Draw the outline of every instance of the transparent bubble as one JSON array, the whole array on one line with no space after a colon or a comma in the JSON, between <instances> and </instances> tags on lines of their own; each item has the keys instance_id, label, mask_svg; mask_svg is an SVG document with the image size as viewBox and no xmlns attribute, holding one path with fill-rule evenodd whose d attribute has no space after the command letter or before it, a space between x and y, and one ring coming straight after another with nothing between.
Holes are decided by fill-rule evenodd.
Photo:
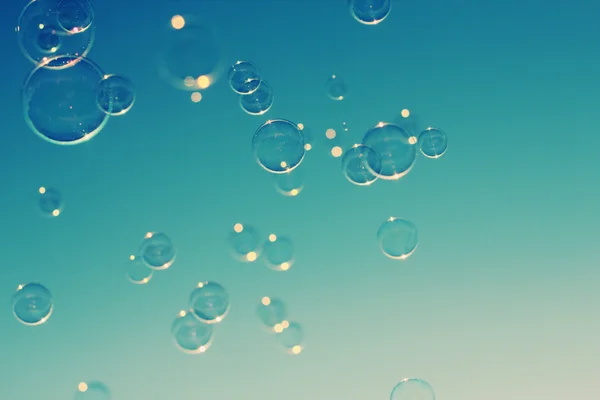
<instances>
[{"instance_id":1,"label":"transparent bubble","mask_svg":"<svg viewBox=\"0 0 600 400\"><path fill-rule=\"evenodd\" d=\"M260 246L260 236L258 232L253 226L236 223L234 227L233 231L229 233L228 239L231 246L233 256L236 260L244 262L254 262L259 256L261 251Z\"/></svg>"},{"instance_id":2,"label":"transparent bubble","mask_svg":"<svg viewBox=\"0 0 600 400\"><path fill-rule=\"evenodd\" d=\"M140 259L150 268L154 270L164 270L169 268L175 260L176 254L175 248L170 238L165 233L148 232L143 241L139 251Z\"/></svg>"},{"instance_id":3,"label":"transparent bubble","mask_svg":"<svg viewBox=\"0 0 600 400\"><path fill-rule=\"evenodd\" d=\"M377 25L387 18L391 10L391 0L348 0L351 15L352 15L355 20L362 24L369 25Z\"/></svg>"},{"instance_id":4,"label":"transparent bubble","mask_svg":"<svg viewBox=\"0 0 600 400\"><path fill-rule=\"evenodd\" d=\"M75 400L110 400L111 396L110 391L106 385L100 382L81 382L78 386L74 399Z\"/></svg>"},{"instance_id":5,"label":"transparent bubble","mask_svg":"<svg viewBox=\"0 0 600 400\"><path fill-rule=\"evenodd\" d=\"M128 79L122 76L116 75L106 75L102 80L98 82L96 90L96 98L97 104L101 111L112 116L118 116L123 115L131 109L135 101L135 89L132 82Z\"/></svg>"},{"instance_id":6,"label":"transparent bubble","mask_svg":"<svg viewBox=\"0 0 600 400\"><path fill-rule=\"evenodd\" d=\"M230 306L230 298L228 293L224 287L215 282L200 282L190 295L190 311L199 321L206 323L218 323L222 321L228 313Z\"/></svg>"},{"instance_id":7,"label":"transparent bubble","mask_svg":"<svg viewBox=\"0 0 600 400\"><path fill-rule=\"evenodd\" d=\"M266 264L272 269L278 271L286 271L290 269L294 261L294 247L292 242L289 238L283 237L279 237L273 234L271 234L268 241L263 245L263 253Z\"/></svg>"},{"instance_id":8,"label":"transparent bubble","mask_svg":"<svg viewBox=\"0 0 600 400\"><path fill-rule=\"evenodd\" d=\"M48 289L39 283L30 283L25 285L19 285L16 292L12 297L12 305L13 313L17 320L23 324L29 326L36 326L45 323L50 317L53 311L54 305L52 295Z\"/></svg>"},{"instance_id":9,"label":"transparent bubble","mask_svg":"<svg viewBox=\"0 0 600 400\"><path fill-rule=\"evenodd\" d=\"M240 97L240 107L247 113L255 116L262 115L269 111L273 104L274 98L273 88L265 81L260 81L256 90L249 94ZM251 81L247 84L251 86L255 84L255 81Z\"/></svg>"},{"instance_id":10,"label":"transparent bubble","mask_svg":"<svg viewBox=\"0 0 600 400\"><path fill-rule=\"evenodd\" d=\"M418 140L419 148L421 153L426 157L435 159L440 157L446 152L448 143L446 134L442 130L434 128L429 127L420 134Z\"/></svg>"},{"instance_id":11,"label":"transparent bubble","mask_svg":"<svg viewBox=\"0 0 600 400\"><path fill-rule=\"evenodd\" d=\"M88 0L58 0L57 10L58 22L63 30L73 33L82 33L91 27L93 23L95 15L91 2Z\"/></svg>"},{"instance_id":12,"label":"transparent bubble","mask_svg":"<svg viewBox=\"0 0 600 400\"><path fill-rule=\"evenodd\" d=\"M253 138L252 146L255 157L259 165L269 172L276 173L284 173L289 172L298 167L303 160L305 155L304 142L302 131L292 122L285 120L280 119L276 120L269 120L256 131Z\"/></svg>"},{"instance_id":13,"label":"transparent bubble","mask_svg":"<svg viewBox=\"0 0 600 400\"><path fill-rule=\"evenodd\" d=\"M381 171L376 175L380 178L386 180L397 180L409 173L414 163L416 156L416 140L404 129L396 125L388 123L381 122L367 131L363 138L362 143L372 149L379 155L381 163Z\"/></svg>"},{"instance_id":14,"label":"transparent bubble","mask_svg":"<svg viewBox=\"0 0 600 400\"><path fill-rule=\"evenodd\" d=\"M339 101L344 99L347 96L348 88L344 80L333 74L328 80L326 84L326 92L329 97L333 100Z\"/></svg>"},{"instance_id":15,"label":"transparent bubble","mask_svg":"<svg viewBox=\"0 0 600 400\"><path fill-rule=\"evenodd\" d=\"M197 319L189 312L185 311L181 311L173 323L171 329L171 333L176 346L183 352L189 354L200 354L205 352L210 346L212 342L214 333L213 325L208 324L201 322Z\"/></svg>"},{"instance_id":16,"label":"transparent bubble","mask_svg":"<svg viewBox=\"0 0 600 400\"><path fill-rule=\"evenodd\" d=\"M150 281L153 276L153 270L148 267L141 258L131 255L127 265L127 277L129 281L135 284L146 284Z\"/></svg>"},{"instance_id":17,"label":"transparent bubble","mask_svg":"<svg viewBox=\"0 0 600 400\"><path fill-rule=\"evenodd\" d=\"M302 344L304 340L304 332L301 325L296 322L289 322L282 328L281 332L277 333L277 338L282 347L288 352L293 354L297 354L301 352L302 348Z\"/></svg>"},{"instance_id":18,"label":"transparent bubble","mask_svg":"<svg viewBox=\"0 0 600 400\"><path fill-rule=\"evenodd\" d=\"M64 206L62 196L58 190L50 188L41 187L39 190L39 195L38 205L39 209L44 216L49 217L55 217L59 216L62 212Z\"/></svg>"},{"instance_id":19,"label":"transparent bubble","mask_svg":"<svg viewBox=\"0 0 600 400\"><path fill-rule=\"evenodd\" d=\"M258 67L252 63L247 61L239 61L231 66L228 74L230 86L233 91L241 95L246 95L254 93L259 88L261 81Z\"/></svg>"},{"instance_id":20,"label":"transparent bubble","mask_svg":"<svg viewBox=\"0 0 600 400\"><path fill-rule=\"evenodd\" d=\"M221 56L218 45L215 40L211 31L203 24L197 16L191 14L171 16L167 30L162 36L164 41L160 48L158 64L160 75L174 87L181 90L195 91L207 89L220 77L222 66Z\"/></svg>"},{"instance_id":21,"label":"transparent bubble","mask_svg":"<svg viewBox=\"0 0 600 400\"><path fill-rule=\"evenodd\" d=\"M387 257L397 260L405 260L413 254L418 245L418 234L416 226L411 222L395 217L391 217L382 224L377 233L377 237L382 251Z\"/></svg>"},{"instance_id":22,"label":"transparent bubble","mask_svg":"<svg viewBox=\"0 0 600 400\"><path fill-rule=\"evenodd\" d=\"M373 183L377 178L382 169L381 161L378 154L368 146L360 144L356 144L346 151L342 159L342 170L347 180L356 185L361 186L367 186Z\"/></svg>"},{"instance_id":23,"label":"transparent bubble","mask_svg":"<svg viewBox=\"0 0 600 400\"><path fill-rule=\"evenodd\" d=\"M435 400L435 394L430 384L423 380L415 378L408 378L399 382L392 391L390 396L390 400Z\"/></svg>"},{"instance_id":24,"label":"transparent bubble","mask_svg":"<svg viewBox=\"0 0 600 400\"><path fill-rule=\"evenodd\" d=\"M72 58L74 63L87 55L91 49L94 41L94 27L91 25L83 31L77 30L73 31L65 30L60 24L61 20L59 11L61 8L59 0L33 0L24 7L18 21L17 33L19 46L24 56L36 65L43 62L43 68L54 69L61 69L69 66L57 60L51 60L47 62L49 53L55 56L68 56ZM49 47L51 43L57 43L57 45ZM63 4L64 10L67 4Z\"/></svg>"},{"instance_id":25,"label":"transparent bubble","mask_svg":"<svg viewBox=\"0 0 600 400\"><path fill-rule=\"evenodd\" d=\"M305 183L304 175L298 167L292 171L286 173L278 174L273 175L275 182L275 187L278 192L283 195L289 197L293 197L298 195L304 188Z\"/></svg>"},{"instance_id":26,"label":"transparent bubble","mask_svg":"<svg viewBox=\"0 0 600 400\"><path fill-rule=\"evenodd\" d=\"M109 116L98 108L96 100L96 86L103 76L101 69L89 59L82 59L75 63L76 58L68 56L62 57L49 58L49 62L60 63L71 67L57 70L46 69L41 65L35 68L26 79L22 92L23 105L25 120L30 129L40 137L51 143L61 145L75 145L89 140L98 134L105 125Z\"/></svg>"},{"instance_id":27,"label":"transparent bubble","mask_svg":"<svg viewBox=\"0 0 600 400\"><path fill-rule=\"evenodd\" d=\"M263 326L271 332L274 332L274 328L283 322L287 317L287 308L282 300L275 298L263 297L257 308L257 315Z\"/></svg>"}]
</instances>

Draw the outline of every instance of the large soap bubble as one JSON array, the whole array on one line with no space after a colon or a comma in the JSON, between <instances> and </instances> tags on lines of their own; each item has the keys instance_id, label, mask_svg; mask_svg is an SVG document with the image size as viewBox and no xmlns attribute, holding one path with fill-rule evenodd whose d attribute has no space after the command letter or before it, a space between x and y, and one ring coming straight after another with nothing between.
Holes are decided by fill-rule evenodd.
<instances>
[{"instance_id":1,"label":"large soap bubble","mask_svg":"<svg viewBox=\"0 0 600 400\"><path fill-rule=\"evenodd\" d=\"M281 324L287 317L287 308L285 304L282 300L266 296L261 299L261 301L257 307L256 313L263 327L271 333L276 332L275 327Z\"/></svg>"},{"instance_id":2,"label":"large soap bubble","mask_svg":"<svg viewBox=\"0 0 600 400\"><path fill-rule=\"evenodd\" d=\"M409 173L415 161L416 155L416 139L412 136L404 129L396 125L384 122L380 122L375 126L367 131L363 138L362 143L367 146L373 149L379 156L381 164L381 171L376 175L380 178L386 180L397 180Z\"/></svg>"},{"instance_id":3,"label":"large soap bubble","mask_svg":"<svg viewBox=\"0 0 600 400\"><path fill-rule=\"evenodd\" d=\"M59 25L66 31L73 33L82 33L91 27L94 20L95 14L90 0L58 0L57 9L57 17Z\"/></svg>"},{"instance_id":4,"label":"large soap bubble","mask_svg":"<svg viewBox=\"0 0 600 400\"><path fill-rule=\"evenodd\" d=\"M163 233L152 232L148 232L145 236L138 252L142 261L145 265L154 270L166 270L172 265L176 257L176 250L170 237Z\"/></svg>"},{"instance_id":5,"label":"large soap bubble","mask_svg":"<svg viewBox=\"0 0 600 400\"><path fill-rule=\"evenodd\" d=\"M253 138L252 145L255 157L259 165L269 172L276 173L287 173L299 166L305 155L304 141L302 132L297 125L292 122L281 119L276 120L269 120L256 131Z\"/></svg>"},{"instance_id":6,"label":"large soap bubble","mask_svg":"<svg viewBox=\"0 0 600 400\"><path fill-rule=\"evenodd\" d=\"M53 297L50 291L44 286L38 283L30 283L25 285L19 285L16 292L12 297L12 305L13 313L18 321L25 325L32 326L40 325L46 322L52 314L54 307Z\"/></svg>"}]
</instances>

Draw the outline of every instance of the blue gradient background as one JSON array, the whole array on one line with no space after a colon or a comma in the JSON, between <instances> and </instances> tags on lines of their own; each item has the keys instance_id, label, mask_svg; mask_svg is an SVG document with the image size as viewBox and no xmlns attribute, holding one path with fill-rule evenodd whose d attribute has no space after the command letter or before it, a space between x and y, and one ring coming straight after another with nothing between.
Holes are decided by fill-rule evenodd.
<instances>
[{"instance_id":1,"label":"blue gradient background","mask_svg":"<svg viewBox=\"0 0 600 400\"><path fill-rule=\"evenodd\" d=\"M164 23L178 10L174 2L96 0L97 39L89 56L107 72L127 75L137 87L137 103L127 116L111 119L102 133L88 143L68 148L47 144L29 131L22 119L20 85L33 66L20 54L14 29L23 1L6 2L0 14L0 39L3 49L0 166L0 252L4 263L0 271L0 363L2 400L71 399L79 381L101 380L111 388L114 400L237 399L387 399L393 386L403 377L418 376L432 383L440 400L568 399L597 397L600 387L598 228L600 220L598 102L600 87L600 5L597 1L549 2L538 0L423 2L394 1L391 16L378 26L362 26L350 17L345 1L207 0L183 4L210 20L227 64L243 58L255 62L275 90L275 105L263 118L244 115L224 78L206 91L198 105L160 79L153 60ZM415 112L423 124L443 128L449 135L449 152L439 160L418 159L413 171L399 182L377 182L370 188L354 187L342 177L339 159L333 159L323 146L315 146L302 165L307 187L297 198L284 198L273 189L273 180L253 161L249 145L254 131L268 118L285 118L304 123L316 136L347 122L353 142L379 120L393 120L404 107ZM216 280L230 290L232 307L207 354L192 357L178 352L170 340L170 325L198 280ZM271 231L294 239L298 261L288 273L275 273L260 263L240 264L231 259L226 238L234 222L256 225L265 238ZM124 263L148 230L169 233L178 248L178 258L171 269L157 274L147 286L134 286L125 279ZM280 297L287 302L291 319L304 324L307 348L299 357L281 354L273 337L260 330L254 307L264 295ZM54 293L55 312L46 325L33 328L20 325L11 314L10 299L18 283L41 282ZM420 247L406 263L388 260L380 253L375 235L380 224L391 215L410 219L419 227ZM35 212L38 186L59 188L65 199L64 215L44 220ZM332 73L344 78L351 89L346 100L336 103L326 98L324 84Z\"/></svg>"}]
</instances>

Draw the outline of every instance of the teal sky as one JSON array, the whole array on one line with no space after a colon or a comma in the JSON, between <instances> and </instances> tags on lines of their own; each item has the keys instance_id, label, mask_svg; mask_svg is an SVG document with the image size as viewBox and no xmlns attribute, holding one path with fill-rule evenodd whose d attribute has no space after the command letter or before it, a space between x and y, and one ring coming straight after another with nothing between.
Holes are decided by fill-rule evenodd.
<instances>
[{"instance_id":1,"label":"teal sky","mask_svg":"<svg viewBox=\"0 0 600 400\"><path fill-rule=\"evenodd\" d=\"M136 104L126 116L112 118L98 137L80 146L57 146L44 142L25 126L20 90L33 65L21 55L14 29L24 1L1 5L0 39L3 49L0 166L0 219L1 229L0 310L0 400L71 399L79 382L98 380L110 387L114 400L238 399L285 400L317 399L386 400L395 384L405 376L429 380L440 400L557 400L598 396L600 275L596 253L600 204L597 125L600 84L600 2L589 0L555 3L536 0L425 2L394 1L390 16L378 26L362 26L350 17L345 1L256 0L140 1L96 0L96 40L89 56L107 72L128 76L137 88ZM225 66L241 59L254 62L275 91L274 107L263 117L244 115L224 75L197 103L159 78L155 61L163 28L174 13L195 12L214 30ZM366 130L380 121L393 121L404 107L411 110L422 126L436 126L448 133L449 151L437 161L419 157L412 171L398 182L377 181L370 187L356 187L343 178L340 159L330 157L324 136L326 129L349 127L345 144L359 141ZM301 165L306 187L296 198L285 198L274 189L272 178L252 159L251 142L254 131L269 118L285 118L306 125L320 139ZM217 329L213 346L202 356L180 354L170 339L170 325L199 280L216 280L231 292L231 311ZM296 247L297 259L290 272L272 272L263 263L241 264L231 258L226 238L234 222L254 225L265 238L272 232L292 238ZM163 231L172 237L179 255L170 270L156 273L148 286L134 286L125 279L125 263L147 231ZM287 303L291 320L302 324L306 332L305 351L296 357L281 353L274 338L262 331L254 311L262 296L280 297ZM10 299L18 283L42 282L54 294L55 312L45 326L25 327L13 318ZM379 252L376 230L390 215L412 220L419 229L419 249L405 262L390 261ZM43 219L35 210L39 186L58 188L65 198L64 214L54 219ZM338 103L327 98L324 85L332 73L343 78L350 88L346 99Z\"/></svg>"}]
</instances>

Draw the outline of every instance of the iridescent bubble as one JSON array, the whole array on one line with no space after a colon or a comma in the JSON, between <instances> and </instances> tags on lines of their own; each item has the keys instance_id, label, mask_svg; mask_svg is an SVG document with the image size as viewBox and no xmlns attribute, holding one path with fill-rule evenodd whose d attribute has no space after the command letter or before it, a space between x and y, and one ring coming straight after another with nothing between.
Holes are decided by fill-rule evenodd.
<instances>
[{"instance_id":1,"label":"iridescent bubble","mask_svg":"<svg viewBox=\"0 0 600 400\"><path fill-rule=\"evenodd\" d=\"M333 100L339 101L344 99L347 96L348 88L344 80L333 74L328 80L326 84L326 92L329 97Z\"/></svg>"},{"instance_id":2,"label":"iridescent bubble","mask_svg":"<svg viewBox=\"0 0 600 400\"><path fill-rule=\"evenodd\" d=\"M285 120L280 119L276 120L270 120L265 123L255 132L252 143L252 148L256 159L259 165L269 172L276 173L287 173L298 167L304 158L305 152L303 135L300 129L292 122Z\"/></svg>"},{"instance_id":3,"label":"iridescent bubble","mask_svg":"<svg viewBox=\"0 0 600 400\"><path fill-rule=\"evenodd\" d=\"M212 325L201 322L193 316L190 312L184 311L180 311L171 328L171 333L176 347L186 354L200 354L206 352L212 343L214 332Z\"/></svg>"},{"instance_id":4,"label":"iridescent bubble","mask_svg":"<svg viewBox=\"0 0 600 400\"><path fill-rule=\"evenodd\" d=\"M399 382L393 389L390 396L390 400L435 400L435 394L430 384L422 379L412 378L406 378Z\"/></svg>"},{"instance_id":5,"label":"iridescent bubble","mask_svg":"<svg viewBox=\"0 0 600 400\"><path fill-rule=\"evenodd\" d=\"M57 8L58 23L64 30L74 34L84 32L92 26L95 15L91 2L88 0L59 0Z\"/></svg>"},{"instance_id":6,"label":"iridescent bubble","mask_svg":"<svg viewBox=\"0 0 600 400\"><path fill-rule=\"evenodd\" d=\"M22 93L23 105L25 120L30 129L41 138L51 143L61 145L75 145L89 140L98 134L106 124L109 116L98 108L96 100L96 87L104 74L98 66L88 59L79 59L69 56L59 56L47 60L56 64L71 65L67 68L55 70L44 68L43 64L35 68L26 79Z\"/></svg>"},{"instance_id":7,"label":"iridescent bubble","mask_svg":"<svg viewBox=\"0 0 600 400\"><path fill-rule=\"evenodd\" d=\"M43 324L49 319L53 312L54 306L52 295L48 289L39 283L30 283L25 285L19 285L16 292L12 297L12 307L13 313L17 320L23 324L29 326L35 326Z\"/></svg>"},{"instance_id":8,"label":"iridescent bubble","mask_svg":"<svg viewBox=\"0 0 600 400\"><path fill-rule=\"evenodd\" d=\"M72 63L66 64L56 60L47 61L48 49L54 49L49 53L57 56L67 56L72 58L74 63L86 56L89 52L94 42L94 27L90 20L90 26L83 31L75 30L76 31L65 30L60 24L60 4L55 0L31 0L24 8L19 18L17 30L19 47L26 58L35 64L43 63L43 68L54 69L68 68ZM53 43L60 43L55 46L47 47ZM40 47L40 43L47 44Z\"/></svg>"},{"instance_id":9,"label":"iridescent bubble","mask_svg":"<svg viewBox=\"0 0 600 400\"><path fill-rule=\"evenodd\" d=\"M362 24L369 25L377 25L387 18L391 10L391 0L348 0L351 15L352 15L355 20Z\"/></svg>"},{"instance_id":10,"label":"iridescent bubble","mask_svg":"<svg viewBox=\"0 0 600 400\"><path fill-rule=\"evenodd\" d=\"M175 260L176 254L175 248L170 238L165 233L148 232L145 236L139 251L140 259L150 268L154 270L164 270L169 268Z\"/></svg>"},{"instance_id":11,"label":"iridescent bubble","mask_svg":"<svg viewBox=\"0 0 600 400\"><path fill-rule=\"evenodd\" d=\"M98 84L96 90L96 98L97 104L101 111L112 116L118 116L123 115L131 109L135 101L135 89L132 82L128 79L119 75L106 75Z\"/></svg>"},{"instance_id":12,"label":"iridescent bubble","mask_svg":"<svg viewBox=\"0 0 600 400\"><path fill-rule=\"evenodd\" d=\"M377 237L383 254L392 259L399 260L405 260L413 254L418 245L418 234L416 226L412 222L395 217L391 217L382 224L377 233Z\"/></svg>"},{"instance_id":13,"label":"iridescent bubble","mask_svg":"<svg viewBox=\"0 0 600 400\"><path fill-rule=\"evenodd\" d=\"M263 247L263 253L265 261L268 267L276 271L286 271L290 269L294 261L294 247L292 242L289 238L283 237L279 237L274 234L270 234L268 240Z\"/></svg>"},{"instance_id":14,"label":"iridescent bubble","mask_svg":"<svg viewBox=\"0 0 600 400\"><path fill-rule=\"evenodd\" d=\"M300 171L302 170L298 168L294 170L286 173L278 174L273 175L275 182L275 187L278 192L283 195L289 197L295 197L303 190L304 186L304 174Z\"/></svg>"},{"instance_id":15,"label":"iridescent bubble","mask_svg":"<svg viewBox=\"0 0 600 400\"><path fill-rule=\"evenodd\" d=\"M410 172L416 157L416 139L412 136L404 129L396 125L388 123L381 122L367 131L363 138L362 143L375 151L379 156L381 163L381 171L376 175L380 178L386 180L398 180Z\"/></svg>"},{"instance_id":16,"label":"iridescent bubble","mask_svg":"<svg viewBox=\"0 0 600 400\"><path fill-rule=\"evenodd\" d=\"M302 344L304 340L304 332L301 325L296 322L288 322L290 323L285 323L280 332L278 332L276 337L281 345L288 353L293 354L299 354L303 349Z\"/></svg>"},{"instance_id":17,"label":"iridescent bubble","mask_svg":"<svg viewBox=\"0 0 600 400\"><path fill-rule=\"evenodd\" d=\"M381 171L382 166L379 156L374 150L367 146L362 144L356 144L346 151L342 159L342 170L347 180L356 185L361 186L367 186L373 183L377 178Z\"/></svg>"},{"instance_id":18,"label":"iridescent bubble","mask_svg":"<svg viewBox=\"0 0 600 400\"><path fill-rule=\"evenodd\" d=\"M262 115L269 111L273 104L274 98L273 88L265 81L260 81L257 89L251 93L240 97L240 108L250 115L257 116ZM255 84L255 81L251 81L247 84L251 86Z\"/></svg>"},{"instance_id":19,"label":"iridescent bubble","mask_svg":"<svg viewBox=\"0 0 600 400\"><path fill-rule=\"evenodd\" d=\"M100 382L83 382L79 383L75 396L74 400L111 400L111 395L110 391L106 385Z\"/></svg>"},{"instance_id":20,"label":"iridescent bubble","mask_svg":"<svg viewBox=\"0 0 600 400\"><path fill-rule=\"evenodd\" d=\"M446 152L448 143L446 134L442 130L430 127L420 133L418 140L419 148L421 153L426 157L435 159L440 157Z\"/></svg>"},{"instance_id":21,"label":"iridescent bubble","mask_svg":"<svg viewBox=\"0 0 600 400\"><path fill-rule=\"evenodd\" d=\"M228 238L232 251L233 256L236 260L244 262L254 262L259 256L261 251L260 246L260 236L257 230L253 227L249 225L244 225L240 223L236 223L232 232L230 232Z\"/></svg>"},{"instance_id":22,"label":"iridescent bubble","mask_svg":"<svg viewBox=\"0 0 600 400\"><path fill-rule=\"evenodd\" d=\"M287 317L287 309L284 302L280 299L267 297L263 297L257 308L257 315L263 326L271 332L274 332L276 327L278 327Z\"/></svg>"},{"instance_id":23,"label":"iridescent bubble","mask_svg":"<svg viewBox=\"0 0 600 400\"><path fill-rule=\"evenodd\" d=\"M62 196L58 190L50 188L40 187L39 192L40 196L38 202L39 209L44 216L49 217L55 217L59 216L62 212L64 206Z\"/></svg>"},{"instance_id":24,"label":"iridescent bubble","mask_svg":"<svg viewBox=\"0 0 600 400\"><path fill-rule=\"evenodd\" d=\"M241 95L246 95L254 93L259 88L261 81L258 67L252 63L247 61L238 61L231 66L228 74L229 78L229 84L233 91Z\"/></svg>"},{"instance_id":25,"label":"iridescent bubble","mask_svg":"<svg viewBox=\"0 0 600 400\"><path fill-rule=\"evenodd\" d=\"M129 281L135 284L146 284L150 281L153 276L153 270L146 265L141 258L131 255L128 262L127 267L127 277Z\"/></svg>"},{"instance_id":26,"label":"iridescent bubble","mask_svg":"<svg viewBox=\"0 0 600 400\"><path fill-rule=\"evenodd\" d=\"M202 322L210 324L220 322L224 319L228 312L230 307L230 298L228 293L224 287L215 282L200 282L190 295L190 311L196 318Z\"/></svg>"}]
</instances>

